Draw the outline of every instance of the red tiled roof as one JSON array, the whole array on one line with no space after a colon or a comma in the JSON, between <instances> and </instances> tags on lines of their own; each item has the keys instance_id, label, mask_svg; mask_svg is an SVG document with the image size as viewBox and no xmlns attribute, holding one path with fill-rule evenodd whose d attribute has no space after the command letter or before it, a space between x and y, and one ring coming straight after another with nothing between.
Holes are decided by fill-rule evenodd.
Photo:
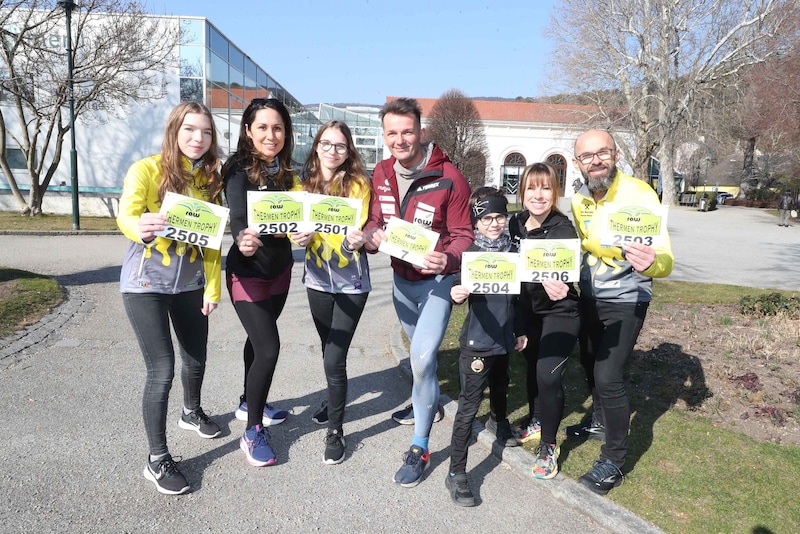
<instances>
[{"instance_id":1,"label":"red tiled roof","mask_svg":"<svg viewBox=\"0 0 800 534\"><path fill-rule=\"evenodd\" d=\"M597 121L591 117L597 113L597 107L591 106L557 104L549 104L501 101L473 100L478 110L481 119L485 121L503 121L558 124L584 124ZM415 98L422 108L423 117L428 117L437 100L432 98ZM400 98L394 96L386 97L386 102L390 102Z\"/></svg>"}]
</instances>

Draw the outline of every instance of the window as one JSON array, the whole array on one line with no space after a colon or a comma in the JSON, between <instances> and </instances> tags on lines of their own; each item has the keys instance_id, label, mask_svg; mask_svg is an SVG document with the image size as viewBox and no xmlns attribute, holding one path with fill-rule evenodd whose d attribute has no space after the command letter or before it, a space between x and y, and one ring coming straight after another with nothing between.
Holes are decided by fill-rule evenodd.
<instances>
[{"instance_id":1,"label":"window","mask_svg":"<svg viewBox=\"0 0 800 534\"><path fill-rule=\"evenodd\" d=\"M193 101L203 103L203 83L202 79L180 78L180 98L181 102Z\"/></svg>"},{"instance_id":2,"label":"window","mask_svg":"<svg viewBox=\"0 0 800 534\"><path fill-rule=\"evenodd\" d=\"M18 148L6 148L6 154L8 161L10 169L26 169L27 167L26 159L22 149Z\"/></svg>"},{"instance_id":3,"label":"window","mask_svg":"<svg viewBox=\"0 0 800 534\"><path fill-rule=\"evenodd\" d=\"M180 46L180 75L184 77L196 77L198 78L203 76L203 61L204 51L202 47L196 46Z\"/></svg>"},{"instance_id":4,"label":"window","mask_svg":"<svg viewBox=\"0 0 800 534\"><path fill-rule=\"evenodd\" d=\"M563 196L565 190L565 186L567 163L565 157L559 154L552 154L546 159L547 163L551 165L555 170L557 174L559 181L561 191Z\"/></svg>"},{"instance_id":5,"label":"window","mask_svg":"<svg viewBox=\"0 0 800 534\"><path fill-rule=\"evenodd\" d=\"M242 72L244 72L244 54L234 46L230 45L229 51L230 57L229 62L233 67Z\"/></svg>"},{"instance_id":6,"label":"window","mask_svg":"<svg viewBox=\"0 0 800 534\"><path fill-rule=\"evenodd\" d=\"M372 137L356 137L354 140L354 144L362 146L376 146L377 142L376 138Z\"/></svg>"},{"instance_id":7,"label":"window","mask_svg":"<svg viewBox=\"0 0 800 534\"><path fill-rule=\"evenodd\" d=\"M217 31L213 28L210 27L210 39L211 49L218 54L227 62L228 58L228 40L224 37Z\"/></svg>"},{"instance_id":8,"label":"window","mask_svg":"<svg viewBox=\"0 0 800 534\"><path fill-rule=\"evenodd\" d=\"M520 154L515 152L506 156L501 171L503 179L503 189L506 194L514 195L517 194L520 178L526 165L526 159Z\"/></svg>"},{"instance_id":9,"label":"window","mask_svg":"<svg viewBox=\"0 0 800 534\"><path fill-rule=\"evenodd\" d=\"M253 80L253 85L255 85L255 80L257 77L257 73L258 69L255 63L247 56L245 59L245 73L247 77Z\"/></svg>"},{"instance_id":10,"label":"window","mask_svg":"<svg viewBox=\"0 0 800 534\"><path fill-rule=\"evenodd\" d=\"M203 33L203 21L194 19L180 19L180 27L182 34L182 44L197 44L201 45L204 44Z\"/></svg>"},{"instance_id":11,"label":"window","mask_svg":"<svg viewBox=\"0 0 800 534\"><path fill-rule=\"evenodd\" d=\"M227 87L228 83L229 68L226 62L216 54L212 52L211 57L210 72L207 72L207 76L209 80L222 86Z\"/></svg>"}]
</instances>

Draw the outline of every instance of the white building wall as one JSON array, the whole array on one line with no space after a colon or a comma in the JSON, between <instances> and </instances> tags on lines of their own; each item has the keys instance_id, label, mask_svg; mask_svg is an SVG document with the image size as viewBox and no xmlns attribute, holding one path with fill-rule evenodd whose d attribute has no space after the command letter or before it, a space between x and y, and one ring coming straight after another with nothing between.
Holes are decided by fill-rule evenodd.
<instances>
[{"instance_id":1,"label":"white building wall","mask_svg":"<svg viewBox=\"0 0 800 534\"><path fill-rule=\"evenodd\" d=\"M75 128L80 209L81 215L115 216L124 177L129 167L137 160L160 152L164 129L168 115L180 101L179 71L175 68L161 74L167 81L166 97L143 104L131 103L125 108L120 107L112 113L85 111L76 120ZM62 146L61 158L43 200L43 211L47 213L72 213L71 193L70 137L67 133ZM1 188L0 193L0 210L14 211L20 207L9 189ZM24 197L29 196L30 177L26 169L17 169L14 175ZM8 128L19 131L19 126L15 125L17 114L9 102L2 102L3 112ZM52 161L55 145L51 142L45 154L46 164ZM178 26L178 18L160 18L160 23ZM18 148L10 135L6 137L9 148ZM64 121L68 120L68 107L63 110ZM40 135L39 143L44 142L44 135ZM2 175L0 170L0 180L7 183Z\"/></svg>"},{"instance_id":2,"label":"white building wall","mask_svg":"<svg viewBox=\"0 0 800 534\"><path fill-rule=\"evenodd\" d=\"M565 196L572 196L571 185L574 179L580 176L579 171L573 167L571 160L573 144L580 132L576 129L568 129L555 125L510 122L484 121L486 138L490 153L490 162L492 169L492 176L488 178L487 184L496 187L503 187L502 168L506 157L510 154L516 152L521 154L525 159L527 164L546 161L548 157L554 154L561 154L567 161Z\"/></svg>"}]
</instances>

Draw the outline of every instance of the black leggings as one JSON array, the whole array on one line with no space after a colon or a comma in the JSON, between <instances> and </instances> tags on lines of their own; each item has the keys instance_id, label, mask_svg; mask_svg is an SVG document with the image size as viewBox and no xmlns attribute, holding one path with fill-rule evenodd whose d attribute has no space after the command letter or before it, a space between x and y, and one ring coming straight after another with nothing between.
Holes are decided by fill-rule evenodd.
<instances>
[{"instance_id":1,"label":"black leggings","mask_svg":"<svg viewBox=\"0 0 800 534\"><path fill-rule=\"evenodd\" d=\"M556 435L564 412L564 395L562 381L562 375L565 364L575 346L580 330L580 320L579 316L559 315L534 315L530 324L526 325L528 340L527 346L523 353L527 362L526 382L530 417L535 417L535 403L538 396L539 412L542 430L542 443L556 443Z\"/></svg>"},{"instance_id":2,"label":"black leggings","mask_svg":"<svg viewBox=\"0 0 800 534\"><path fill-rule=\"evenodd\" d=\"M204 290L199 290L175 294L141 293L122 293L123 303L143 355L146 368L146 377L142 402L143 419L151 456L157 456L169 453L166 441L166 424L168 401L174 375L175 357L170 328L170 320L178 341L181 358L181 380L183 388L183 406L191 411L200 407L202 382L204 377L207 350L208 318L201 313Z\"/></svg>"},{"instance_id":3,"label":"black leggings","mask_svg":"<svg viewBox=\"0 0 800 534\"><path fill-rule=\"evenodd\" d=\"M630 407L623 379L623 375L627 360L633 349L646 316L649 303L613 303L581 298L580 302L583 325L581 333L581 359L593 397L594 413L597 421L605 425L606 440L601 449L601 458L609 460L621 468L624 464L627 452L627 441L630 419Z\"/></svg>"},{"instance_id":4,"label":"black leggings","mask_svg":"<svg viewBox=\"0 0 800 534\"><path fill-rule=\"evenodd\" d=\"M347 391L346 361L350 345L367 300L368 293L354 294L328 293L308 288L307 291L310 310L321 341L323 362L328 388L328 425L330 429L342 430Z\"/></svg>"},{"instance_id":5,"label":"black leggings","mask_svg":"<svg viewBox=\"0 0 800 534\"><path fill-rule=\"evenodd\" d=\"M264 407L276 367L280 349L280 340L277 325L277 320L284 307L288 293L275 295L268 299L254 302L238 301L233 304L239 318L248 336L243 352L245 373L244 386L244 394L248 407L248 417L247 428L262 424L262 411L250 407Z\"/></svg>"}]
</instances>

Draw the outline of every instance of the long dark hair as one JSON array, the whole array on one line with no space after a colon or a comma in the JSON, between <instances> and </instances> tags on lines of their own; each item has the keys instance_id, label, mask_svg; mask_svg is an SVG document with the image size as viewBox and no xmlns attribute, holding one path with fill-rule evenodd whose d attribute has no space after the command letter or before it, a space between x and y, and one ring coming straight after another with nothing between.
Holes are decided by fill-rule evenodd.
<instances>
[{"instance_id":1,"label":"long dark hair","mask_svg":"<svg viewBox=\"0 0 800 534\"><path fill-rule=\"evenodd\" d=\"M247 173L249 181L257 185L265 185L268 180L274 180L275 184L286 190L291 189L293 182L291 160L294 144L293 130L290 114L282 102L273 98L257 98L252 100L243 113L241 121L239 137L236 151L227 161L223 167L223 176L232 165L237 164L241 165ZM278 112L284 124L284 146L277 155L279 166L278 174L272 177L265 170L268 163L265 157L254 145L253 141L247 134L248 130L255 121L257 112L264 109L272 109Z\"/></svg>"},{"instance_id":2,"label":"long dark hair","mask_svg":"<svg viewBox=\"0 0 800 534\"><path fill-rule=\"evenodd\" d=\"M349 196L355 184L366 190L372 189L366 175L362 161L353 141L350 129L344 121L332 120L323 125L315 136L310 152L304 164L302 174L304 178L303 185L304 190L315 193L319 193L328 195ZM317 151L320 140L325 131L332 128L338 130L345 136L348 151L346 160L338 167L332 180L325 182L320 171L320 163Z\"/></svg>"}]
</instances>

